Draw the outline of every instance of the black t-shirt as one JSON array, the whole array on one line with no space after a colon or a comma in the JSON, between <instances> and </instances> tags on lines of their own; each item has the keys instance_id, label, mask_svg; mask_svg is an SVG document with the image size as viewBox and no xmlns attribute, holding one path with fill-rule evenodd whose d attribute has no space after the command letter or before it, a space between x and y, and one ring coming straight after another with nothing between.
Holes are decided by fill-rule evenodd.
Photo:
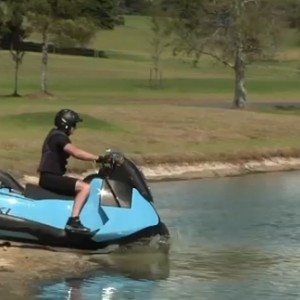
<instances>
[{"instance_id":1,"label":"black t-shirt","mask_svg":"<svg viewBox=\"0 0 300 300\"><path fill-rule=\"evenodd\" d=\"M38 171L42 173L49 173L59 175L63 175L66 171L67 160L70 155L64 151L65 145L71 142L67 134L60 130L56 129L52 129L47 136L44 142L42 149L42 155Z\"/></svg>"}]
</instances>

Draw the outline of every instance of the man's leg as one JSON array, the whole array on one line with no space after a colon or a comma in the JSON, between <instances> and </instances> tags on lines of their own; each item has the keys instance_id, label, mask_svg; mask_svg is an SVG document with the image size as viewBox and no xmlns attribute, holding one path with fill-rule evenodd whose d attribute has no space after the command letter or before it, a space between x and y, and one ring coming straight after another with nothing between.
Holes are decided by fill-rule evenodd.
<instances>
[{"instance_id":1,"label":"man's leg","mask_svg":"<svg viewBox=\"0 0 300 300\"><path fill-rule=\"evenodd\" d=\"M90 192L90 185L80 180L77 180L75 188L76 194L73 207L72 213L72 217L79 217L81 211L83 207L86 202Z\"/></svg>"},{"instance_id":2,"label":"man's leg","mask_svg":"<svg viewBox=\"0 0 300 300\"><path fill-rule=\"evenodd\" d=\"M76 183L75 188L76 194L72 211L72 215L69 219L66 225L66 230L74 232L85 233L90 233L90 230L82 225L79 218L80 213L89 195L90 189L90 185L80 180L79 179Z\"/></svg>"}]
</instances>

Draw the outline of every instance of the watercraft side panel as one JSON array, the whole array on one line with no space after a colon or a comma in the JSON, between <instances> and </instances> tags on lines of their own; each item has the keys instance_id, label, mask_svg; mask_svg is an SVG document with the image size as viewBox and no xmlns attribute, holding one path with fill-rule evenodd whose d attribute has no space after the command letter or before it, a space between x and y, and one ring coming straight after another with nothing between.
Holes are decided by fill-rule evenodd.
<instances>
[{"instance_id":1,"label":"watercraft side panel","mask_svg":"<svg viewBox=\"0 0 300 300\"><path fill-rule=\"evenodd\" d=\"M112 207L103 207L103 209L109 217L108 222L101 228L99 236L92 238L96 241L103 241L108 240L114 238L118 238L122 236L127 236L133 233L148 227L157 225L159 222L159 217L152 204L144 199L137 190L133 189L133 194L132 205L130 209L126 208Z\"/></svg>"}]
</instances>

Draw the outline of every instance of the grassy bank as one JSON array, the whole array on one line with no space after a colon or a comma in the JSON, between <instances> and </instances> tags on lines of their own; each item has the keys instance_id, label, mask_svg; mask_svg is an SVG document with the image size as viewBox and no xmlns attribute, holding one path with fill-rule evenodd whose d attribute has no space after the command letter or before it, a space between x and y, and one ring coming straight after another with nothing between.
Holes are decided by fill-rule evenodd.
<instances>
[{"instance_id":1,"label":"grassy bank","mask_svg":"<svg viewBox=\"0 0 300 300\"><path fill-rule=\"evenodd\" d=\"M12 91L13 65L8 52L0 50L0 168L29 173L34 173L38 163L42 141L52 124L55 112L64 107L69 107L78 111L83 115L84 122L73 138L77 145L99 154L109 147L117 148L142 163L160 161L236 160L242 158L255 158L277 154L297 156L300 151L300 142L298 138L300 128L299 115L297 107L300 102L300 61L298 45L287 40L276 61L258 63L249 67L247 84L249 95L249 108L243 112L230 109L233 89L233 77L232 71L204 57L197 68L191 67L191 59L186 57L173 57L167 50L163 57L163 80L161 89L154 89L149 87L149 71L151 66L149 44L149 27L147 19L139 17L128 17L125 26L118 27L115 31L100 31L92 46L106 51L111 58L103 59L57 55L50 55L49 68L49 87L54 96L48 97L39 94L40 53L26 53L20 72L20 88L21 98L13 98L8 96ZM85 163L71 161L72 170L81 170L91 167ZM287 105L290 109L282 109Z\"/></svg>"}]
</instances>

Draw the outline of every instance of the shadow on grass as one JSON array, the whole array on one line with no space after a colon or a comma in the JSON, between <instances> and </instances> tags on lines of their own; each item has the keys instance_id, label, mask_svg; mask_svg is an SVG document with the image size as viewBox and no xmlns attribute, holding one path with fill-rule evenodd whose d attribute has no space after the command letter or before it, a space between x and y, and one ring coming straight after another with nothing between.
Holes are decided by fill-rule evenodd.
<instances>
[{"instance_id":1,"label":"shadow on grass","mask_svg":"<svg viewBox=\"0 0 300 300\"><path fill-rule=\"evenodd\" d=\"M0 95L0 99L3 98L12 98L37 99L48 99L52 100L57 98L56 97L55 94L48 92L42 93L44 92L35 92L37 93L23 94L6 94Z\"/></svg>"},{"instance_id":2,"label":"shadow on grass","mask_svg":"<svg viewBox=\"0 0 300 300\"><path fill-rule=\"evenodd\" d=\"M5 95L0 95L0 98L9 98L7 97L16 98L24 97L22 95L18 94L9 94Z\"/></svg>"}]
</instances>

